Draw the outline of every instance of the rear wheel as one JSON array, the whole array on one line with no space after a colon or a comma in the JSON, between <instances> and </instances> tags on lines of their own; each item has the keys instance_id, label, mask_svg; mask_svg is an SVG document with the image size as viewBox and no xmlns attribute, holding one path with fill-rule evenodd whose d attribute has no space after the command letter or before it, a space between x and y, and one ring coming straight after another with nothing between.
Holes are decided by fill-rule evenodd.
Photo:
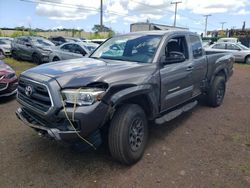
<instances>
[{"instance_id":1,"label":"rear wheel","mask_svg":"<svg viewBox=\"0 0 250 188\"><path fill-rule=\"evenodd\" d=\"M250 64L250 56L247 56L245 59L245 64Z\"/></svg>"},{"instance_id":2,"label":"rear wheel","mask_svg":"<svg viewBox=\"0 0 250 188\"><path fill-rule=\"evenodd\" d=\"M109 146L110 152L113 158L124 164L130 165L136 163L142 156L144 152L146 145L148 137L148 129L147 120L144 112L140 106L133 104L127 104L120 107L113 116L109 130Z\"/></svg>"},{"instance_id":3,"label":"rear wheel","mask_svg":"<svg viewBox=\"0 0 250 188\"><path fill-rule=\"evenodd\" d=\"M4 54L2 50L0 50L0 56L4 56Z\"/></svg>"},{"instance_id":4,"label":"rear wheel","mask_svg":"<svg viewBox=\"0 0 250 188\"><path fill-rule=\"evenodd\" d=\"M41 65L41 61L38 55L37 54L33 54L32 57L32 62L39 65L40 63Z\"/></svg>"},{"instance_id":5,"label":"rear wheel","mask_svg":"<svg viewBox=\"0 0 250 188\"><path fill-rule=\"evenodd\" d=\"M225 93L226 88L225 79L223 76L216 76L214 80L213 84L210 89L208 93L208 98L207 96L208 102L208 104L213 107L217 107L221 105L223 101Z\"/></svg>"},{"instance_id":6,"label":"rear wheel","mask_svg":"<svg viewBox=\"0 0 250 188\"><path fill-rule=\"evenodd\" d=\"M13 49L12 53L11 53L13 58L17 60L19 60L20 59L16 51L14 50Z\"/></svg>"}]
</instances>

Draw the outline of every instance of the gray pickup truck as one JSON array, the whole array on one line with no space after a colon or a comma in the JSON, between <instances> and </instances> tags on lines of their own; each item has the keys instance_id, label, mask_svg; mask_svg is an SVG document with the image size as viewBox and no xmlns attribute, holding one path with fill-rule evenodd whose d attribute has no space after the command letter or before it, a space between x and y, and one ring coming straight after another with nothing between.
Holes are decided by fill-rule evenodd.
<instances>
[{"instance_id":1,"label":"gray pickup truck","mask_svg":"<svg viewBox=\"0 0 250 188\"><path fill-rule=\"evenodd\" d=\"M96 148L106 137L110 152L114 159L128 165L137 162L143 155L148 138L148 125L162 124L193 108L197 103L197 96L204 95L209 105L215 107L222 105L226 87L226 83L233 72L234 57L229 54L215 54L205 55L200 38L197 34L188 31L171 30L167 31L155 31L131 33L110 38L99 47L87 58L75 59L44 64L28 70L22 73L19 80L17 99L22 106L16 110L17 117L40 134L58 140L75 143L81 140Z\"/></svg>"}]
</instances>

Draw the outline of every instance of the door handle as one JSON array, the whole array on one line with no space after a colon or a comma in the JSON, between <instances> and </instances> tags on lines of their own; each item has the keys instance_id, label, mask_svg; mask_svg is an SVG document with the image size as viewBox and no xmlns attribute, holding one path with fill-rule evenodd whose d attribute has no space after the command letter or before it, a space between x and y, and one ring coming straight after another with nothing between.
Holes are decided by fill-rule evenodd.
<instances>
[{"instance_id":1,"label":"door handle","mask_svg":"<svg viewBox=\"0 0 250 188\"><path fill-rule=\"evenodd\" d=\"M191 71L195 68L192 66L188 66L186 69L186 71Z\"/></svg>"}]
</instances>

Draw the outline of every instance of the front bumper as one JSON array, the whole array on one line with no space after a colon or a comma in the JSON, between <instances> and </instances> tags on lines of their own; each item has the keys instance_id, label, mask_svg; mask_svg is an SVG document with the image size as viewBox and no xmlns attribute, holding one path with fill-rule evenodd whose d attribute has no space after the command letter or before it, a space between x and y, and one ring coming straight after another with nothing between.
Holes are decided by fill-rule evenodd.
<instances>
[{"instance_id":1,"label":"front bumper","mask_svg":"<svg viewBox=\"0 0 250 188\"><path fill-rule=\"evenodd\" d=\"M18 108L16 112L17 117L26 125L34 129L42 135L45 135L55 139L56 140L66 140L77 139L77 135L76 132L80 133L78 132L80 131L74 131L76 130L70 131L71 130L65 131L60 130L57 128L51 128L43 126L39 124L32 124L29 119L28 114L27 114L20 108Z\"/></svg>"},{"instance_id":2,"label":"front bumper","mask_svg":"<svg viewBox=\"0 0 250 188\"><path fill-rule=\"evenodd\" d=\"M8 50L4 50L4 55L7 56L11 56L11 52L10 49Z\"/></svg>"},{"instance_id":3,"label":"front bumper","mask_svg":"<svg viewBox=\"0 0 250 188\"><path fill-rule=\"evenodd\" d=\"M18 118L26 125L34 129L39 133L45 136L49 136L50 138L54 138L55 140L70 141L74 141L79 140L79 136L75 133L77 132L82 137L86 138L90 136L94 132L98 130L106 122L108 111L108 105L101 103L90 106L79 107L75 109L68 107L66 109L67 114L74 126L74 129L69 122L65 115L64 109L57 111L57 113L50 116L42 116L37 114L33 111L24 107L17 109L16 114ZM72 115L74 112L74 122L72 119Z\"/></svg>"},{"instance_id":4,"label":"front bumper","mask_svg":"<svg viewBox=\"0 0 250 188\"><path fill-rule=\"evenodd\" d=\"M50 55L41 55L41 61L44 63L46 63L50 61L49 56Z\"/></svg>"},{"instance_id":5,"label":"front bumper","mask_svg":"<svg viewBox=\"0 0 250 188\"><path fill-rule=\"evenodd\" d=\"M11 96L17 93L17 84L18 86L17 79L15 82L9 83L5 83L6 85L5 87L0 89L0 97L6 97Z\"/></svg>"}]
</instances>

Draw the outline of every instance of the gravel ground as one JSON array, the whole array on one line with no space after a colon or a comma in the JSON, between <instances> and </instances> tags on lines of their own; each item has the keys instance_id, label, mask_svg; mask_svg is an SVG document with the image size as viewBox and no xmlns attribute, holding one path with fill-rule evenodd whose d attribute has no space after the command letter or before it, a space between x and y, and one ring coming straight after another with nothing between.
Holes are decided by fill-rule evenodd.
<instances>
[{"instance_id":1,"label":"gravel ground","mask_svg":"<svg viewBox=\"0 0 250 188\"><path fill-rule=\"evenodd\" d=\"M123 166L113 161L106 150L105 145L96 152L88 152L82 153L74 151L64 145L38 137L36 133L29 128L24 126L16 117L14 113L19 104L13 99L1 99L0 105L0 187L6 188L11 187L104 187L188 187L231 187L233 188L250 187L250 84L250 66L239 65L235 65L235 72L227 86L227 91L223 105L218 108L210 108L203 105L199 105L192 111L164 125L151 128L150 133L150 139L144 156L141 161L132 167Z\"/></svg>"}]
</instances>

